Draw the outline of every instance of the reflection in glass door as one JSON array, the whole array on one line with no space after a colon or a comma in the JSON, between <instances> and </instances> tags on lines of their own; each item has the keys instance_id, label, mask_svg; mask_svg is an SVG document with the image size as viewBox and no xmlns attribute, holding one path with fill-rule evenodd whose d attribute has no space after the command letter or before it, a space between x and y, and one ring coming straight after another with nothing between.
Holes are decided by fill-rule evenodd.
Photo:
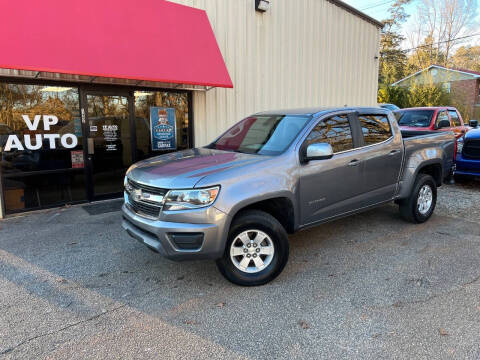
<instances>
[{"instance_id":1,"label":"reflection in glass door","mask_svg":"<svg viewBox=\"0 0 480 360\"><path fill-rule=\"evenodd\" d=\"M108 96L100 94L87 94L88 121L87 123L89 135L88 140L88 156L90 163L93 186L93 196L96 197L123 192L123 180L126 170L132 163L131 139L129 115L129 98L126 96Z\"/></svg>"}]
</instances>

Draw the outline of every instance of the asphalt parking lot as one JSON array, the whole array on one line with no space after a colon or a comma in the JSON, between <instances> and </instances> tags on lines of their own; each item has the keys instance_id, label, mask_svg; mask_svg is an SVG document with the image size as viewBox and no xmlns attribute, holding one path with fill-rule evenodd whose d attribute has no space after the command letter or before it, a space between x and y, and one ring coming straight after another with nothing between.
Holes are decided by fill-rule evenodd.
<instances>
[{"instance_id":1,"label":"asphalt parking lot","mask_svg":"<svg viewBox=\"0 0 480 360\"><path fill-rule=\"evenodd\" d=\"M228 283L218 272L214 263L209 261L176 263L163 259L129 237L121 229L119 211L90 216L81 206L51 210L8 219L0 223L0 359L143 359L166 358L191 359L333 358L442 359L480 359L480 181L441 187L436 213L427 224L414 225L403 222L393 204L305 231L291 236L291 256L285 271L273 282L263 287L243 288Z\"/></svg>"}]
</instances>

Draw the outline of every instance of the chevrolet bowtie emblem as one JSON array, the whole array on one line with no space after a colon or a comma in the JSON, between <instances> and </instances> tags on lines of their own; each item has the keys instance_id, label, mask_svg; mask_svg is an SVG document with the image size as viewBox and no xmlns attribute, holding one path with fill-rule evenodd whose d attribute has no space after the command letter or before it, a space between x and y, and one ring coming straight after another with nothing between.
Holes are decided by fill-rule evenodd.
<instances>
[{"instance_id":1,"label":"chevrolet bowtie emblem","mask_svg":"<svg viewBox=\"0 0 480 360\"><path fill-rule=\"evenodd\" d=\"M142 190L140 189L135 189L134 194L133 192L133 196L134 200L138 201L141 200L142 196Z\"/></svg>"}]
</instances>

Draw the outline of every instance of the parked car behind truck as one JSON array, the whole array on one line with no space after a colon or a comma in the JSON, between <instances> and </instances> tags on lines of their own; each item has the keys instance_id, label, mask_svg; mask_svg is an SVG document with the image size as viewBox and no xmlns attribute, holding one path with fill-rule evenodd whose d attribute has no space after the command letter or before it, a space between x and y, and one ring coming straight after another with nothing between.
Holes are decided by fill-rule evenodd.
<instances>
[{"instance_id":1,"label":"parked car behind truck","mask_svg":"<svg viewBox=\"0 0 480 360\"><path fill-rule=\"evenodd\" d=\"M241 285L262 285L275 278L282 270L287 262L289 251L288 234L392 201L399 203L401 217L418 224L429 219L435 208L438 187L452 169L455 137L451 132L412 136L404 140L392 112L378 108L345 108L323 109L318 108L257 113L241 121L208 146L160 156L134 164L128 171L125 178L125 203L123 207L123 226L129 234L153 250L173 260L209 258L216 260L219 270L228 280Z\"/></svg>"},{"instance_id":2,"label":"parked car behind truck","mask_svg":"<svg viewBox=\"0 0 480 360\"><path fill-rule=\"evenodd\" d=\"M478 128L478 120L471 120L469 125L473 128L465 134L465 136L459 139L457 144L456 165L455 176L458 180L461 177L480 177L480 128Z\"/></svg>"},{"instance_id":3,"label":"parked car behind truck","mask_svg":"<svg viewBox=\"0 0 480 360\"><path fill-rule=\"evenodd\" d=\"M454 131L456 138L463 136L468 130L468 126L465 125L460 113L455 107L423 107L421 108L408 108L395 111L395 115L401 130L405 133L409 131L415 131L418 135L418 131Z\"/></svg>"}]
</instances>

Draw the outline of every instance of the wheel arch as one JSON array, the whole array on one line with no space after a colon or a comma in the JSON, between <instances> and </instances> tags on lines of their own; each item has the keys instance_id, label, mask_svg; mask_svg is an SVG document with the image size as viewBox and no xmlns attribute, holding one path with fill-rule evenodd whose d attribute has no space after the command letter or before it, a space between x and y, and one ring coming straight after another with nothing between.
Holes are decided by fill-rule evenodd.
<instances>
[{"instance_id":1,"label":"wheel arch","mask_svg":"<svg viewBox=\"0 0 480 360\"><path fill-rule=\"evenodd\" d=\"M435 181L436 186L439 187L443 184L443 170L442 161L439 159L433 159L431 160L425 161L415 168L407 168L406 172L400 185L400 190L397 199L403 199L408 198L412 190L414 185L417 178L420 174L427 174L432 176Z\"/></svg>"},{"instance_id":2,"label":"wheel arch","mask_svg":"<svg viewBox=\"0 0 480 360\"><path fill-rule=\"evenodd\" d=\"M290 196L286 194L277 194L259 199L252 199L244 201L237 205L229 214L230 221L228 225L228 230L230 227L232 222L242 213L249 210L257 210L265 212L269 214L278 220L287 233L292 234L298 229L297 211L295 210L294 203Z\"/></svg>"}]
</instances>

